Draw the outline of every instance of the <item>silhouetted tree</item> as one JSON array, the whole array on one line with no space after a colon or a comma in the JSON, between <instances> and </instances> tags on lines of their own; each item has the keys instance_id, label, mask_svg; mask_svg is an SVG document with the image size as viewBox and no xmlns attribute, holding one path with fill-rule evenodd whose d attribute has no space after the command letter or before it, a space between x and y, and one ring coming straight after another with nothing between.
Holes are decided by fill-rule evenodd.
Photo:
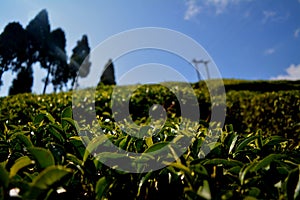
<instances>
[{"instance_id":1,"label":"silhouetted tree","mask_svg":"<svg viewBox=\"0 0 300 200\"><path fill-rule=\"evenodd\" d=\"M76 83L76 78L77 76L81 77L85 77L89 74L91 63L89 62L89 58L90 48L88 43L88 39L86 35L83 35L81 40L77 41L77 45L73 48L72 52L73 52L71 57L69 67L70 65L70 71L71 85L73 88Z\"/></svg>"},{"instance_id":2,"label":"silhouetted tree","mask_svg":"<svg viewBox=\"0 0 300 200\"><path fill-rule=\"evenodd\" d=\"M31 68L31 65L26 64L27 58L27 36L26 32L20 24L16 22L12 22L14 23L9 23L4 29L0 36L0 85L2 85L2 81L1 80L3 73L9 70L12 70L13 72L17 72L21 70L22 64L25 63L27 68ZM31 88L32 84L30 87Z\"/></svg>"},{"instance_id":3,"label":"silhouetted tree","mask_svg":"<svg viewBox=\"0 0 300 200\"><path fill-rule=\"evenodd\" d=\"M31 92L31 88L33 84L33 72L31 67L27 68L23 67L18 74L16 78L16 79L13 80L13 83L9 90L9 95L12 95L20 93L29 93Z\"/></svg>"},{"instance_id":4,"label":"silhouetted tree","mask_svg":"<svg viewBox=\"0 0 300 200\"><path fill-rule=\"evenodd\" d=\"M47 76L46 76L44 88L43 93L45 93L47 85L49 84L50 80L54 87L54 92L58 89L62 90L63 86L66 86L69 76L69 71L67 63L67 58L65 49L66 43L65 35L63 30L59 28L51 32L47 40L47 49L48 51L46 55L43 60L43 64L44 68L48 69Z\"/></svg>"},{"instance_id":5,"label":"silhouetted tree","mask_svg":"<svg viewBox=\"0 0 300 200\"><path fill-rule=\"evenodd\" d=\"M111 59L110 58L106 65L102 74L101 79L100 77L100 82L101 82L106 85L114 85L116 84L115 79L114 67L113 63Z\"/></svg>"},{"instance_id":6,"label":"silhouetted tree","mask_svg":"<svg viewBox=\"0 0 300 200\"><path fill-rule=\"evenodd\" d=\"M43 93L45 93L48 85L52 84L55 91L65 88L70 80L73 87L78 74L81 77L86 77L90 70L89 54L90 50L88 43L88 39L86 35L83 36L81 40L77 42L77 46L73 49L73 53L69 65L67 62L67 58L65 49L66 45L66 40L64 31L61 28L51 31L47 10L42 10L31 20L25 30L18 22L9 23L0 35L0 86L3 84L1 80L3 73L9 70L18 73L17 77L13 82L13 84L10 90L10 94L15 94L18 92L31 92L31 88L33 84L33 71L32 67L34 63L39 63L41 67L47 70L47 76L43 79L44 83ZM27 74L28 80L24 80ZM24 87L18 89L17 86ZM31 84L25 86L24 84Z\"/></svg>"},{"instance_id":7,"label":"silhouetted tree","mask_svg":"<svg viewBox=\"0 0 300 200\"><path fill-rule=\"evenodd\" d=\"M26 28L28 35L28 54L29 58L31 61L33 63L42 59L47 55L47 40L49 36L50 32L50 26L48 18L48 15L46 10L41 10L35 17L35 18L30 21Z\"/></svg>"},{"instance_id":8,"label":"silhouetted tree","mask_svg":"<svg viewBox=\"0 0 300 200\"><path fill-rule=\"evenodd\" d=\"M33 59L37 59L40 63L42 68L47 69L47 74L44 79L44 83L43 94L45 94L47 86L52 83L56 92L57 88L61 89L67 84L68 80L67 58L65 49L66 43L65 35L63 30L59 28L51 32L50 31L50 26L48 18L47 10L42 10L29 24L27 27L27 31L29 32L31 46L30 50L32 54L38 56Z\"/></svg>"},{"instance_id":9,"label":"silhouetted tree","mask_svg":"<svg viewBox=\"0 0 300 200\"><path fill-rule=\"evenodd\" d=\"M52 31L50 35L50 37L48 41L49 55L50 60L52 63L52 67L51 74L52 78L51 83L53 84L54 90L55 92L57 89L62 90L65 85L65 88L70 77L70 72L69 67L67 63L67 58L65 50L66 42L65 35L62 29L57 29L53 31Z\"/></svg>"}]
</instances>

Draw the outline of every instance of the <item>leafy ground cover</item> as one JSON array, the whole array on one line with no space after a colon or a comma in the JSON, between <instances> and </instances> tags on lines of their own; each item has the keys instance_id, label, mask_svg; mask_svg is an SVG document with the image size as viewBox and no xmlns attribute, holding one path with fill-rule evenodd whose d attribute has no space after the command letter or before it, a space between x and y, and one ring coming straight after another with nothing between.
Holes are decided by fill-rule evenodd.
<instances>
[{"instance_id":1,"label":"leafy ground cover","mask_svg":"<svg viewBox=\"0 0 300 200\"><path fill-rule=\"evenodd\" d=\"M102 128L102 132L92 131L94 127L86 115L82 120L88 125L84 128L79 128L72 115L72 92L47 95L24 94L1 98L0 130L0 199L18 198L27 199L121 199L192 199L300 199L300 152L299 148L300 116L299 84L295 82L268 82L268 90L263 87L265 82L252 82L232 80L225 80L227 113L225 126L208 129L211 106L210 97L203 83L193 85L201 110L199 124L193 124L188 131L183 132L178 125L180 121L180 114L177 102L173 94L163 87L156 85L139 87L130 100L130 111L135 122L141 126L136 131L143 135L152 129L146 128L149 121L148 111L153 104L162 104L167 111L168 118L162 129L145 140L128 135L114 123L110 103L113 86L102 86L98 89L94 98L87 97L78 107L88 111L94 104L97 115L97 121ZM184 154L177 159L176 150L166 156L175 158L176 161L159 170L141 173L127 173L108 167L100 162L97 156L113 161L119 159L118 154L107 154L96 150L105 148L106 144L100 141L103 134L115 145L125 150L144 154L156 150L174 140L179 141L182 134L193 134L193 140ZM116 104L125 98L121 96L116 96ZM280 90L272 91L271 86L279 86ZM182 91L184 97L189 97Z\"/></svg>"}]
</instances>

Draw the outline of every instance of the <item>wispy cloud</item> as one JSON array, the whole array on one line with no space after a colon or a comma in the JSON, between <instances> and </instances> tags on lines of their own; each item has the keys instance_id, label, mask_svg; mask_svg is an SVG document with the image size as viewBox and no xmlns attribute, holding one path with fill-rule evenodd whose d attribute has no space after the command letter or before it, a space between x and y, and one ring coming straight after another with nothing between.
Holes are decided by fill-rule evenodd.
<instances>
[{"instance_id":1,"label":"wispy cloud","mask_svg":"<svg viewBox=\"0 0 300 200\"><path fill-rule=\"evenodd\" d=\"M280 14L277 12L269 10L266 10L262 12L263 16L262 23L273 22L282 22L287 20L290 16L290 14L288 13L284 14Z\"/></svg>"},{"instance_id":2,"label":"wispy cloud","mask_svg":"<svg viewBox=\"0 0 300 200\"><path fill-rule=\"evenodd\" d=\"M266 49L264 52L264 55L271 55L275 53L276 51L276 49L274 48L269 48L270 49Z\"/></svg>"},{"instance_id":3,"label":"wispy cloud","mask_svg":"<svg viewBox=\"0 0 300 200\"><path fill-rule=\"evenodd\" d=\"M300 64L297 65L293 64L291 65L287 68L286 69L286 74L284 75L279 75L276 77L271 77L271 79L276 80L300 80Z\"/></svg>"},{"instance_id":4,"label":"wispy cloud","mask_svg":"<svg viewBox=\"0 0 300 200\"><path fill-rule=\"evenodd\" d=\"M189 20L195 17L201 12L204 10L213 10L213 12L217 15L221 14L225 12L229 6L234 4L236 5L242 2L249 2L253 0L203 0L199 1L195 0L186 0L186 10L184 15L184 19L187 20Z\"/></svg>"},{"instance_id":5,"label":"wispy cloud","mask_svg":"<svg viewBox=\"0 0 300 200\"><path fill-rule=\"evenodd\" d=\"M276 12L272 11L263 11L263 17L264 15L262 22L265 23L271 20L273 19L271 18L273 18L278 14Z\"/></svg>"},{"instance_id":6,"label":"wispy cloud","mask_svg":"<svg viewBox=\"0 0 300 200\"><path fill-rule=\"evenodd\" d=\"M185 20L189 20L193 18L199 14L201 10L201 7L197 5L196 0L187 0L186 3L187 8L185 12L184 18Z\"/></svg>"},{"instance_id":7,"label":"wispy cloud","mask_svg":"<svg viewBox=\"0 0 300 200\"><path fill-rule=\"evenodd\" d=\"M295 38L298 38L300 34L300 28L299 28L295 30L294 35ZM300 0L299 0L299 1L300 1Z\"/></svg>"},{"instance_id":8,"label":"wispy cloud","mask_svg":"<svg viewBox=\"0 0 300 200\"><path fill-rule=\"evenodd\" d=\"M229 3L232 3L237 1L235 0L207 0L207 4L209 4L215 7L216 11L216 14L220 14L224 12L226 9Z\"/></svg>"}]
</instances>

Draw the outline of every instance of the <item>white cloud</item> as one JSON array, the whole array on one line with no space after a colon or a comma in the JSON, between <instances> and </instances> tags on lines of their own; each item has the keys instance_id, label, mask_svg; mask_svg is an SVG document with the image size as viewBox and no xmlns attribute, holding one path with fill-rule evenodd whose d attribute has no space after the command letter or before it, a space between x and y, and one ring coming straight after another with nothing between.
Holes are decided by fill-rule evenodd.
<instances>
[{"instance_id":1,"label":"white cloud","mask_svg":"<svg viewBox=\"0 0 300 200\"><path fill-rule=\"evenodd\" d=\"M293 64L291 65L285 70L287 74L283 75L278 75L277 77L273 77L270 79L277 80L300 80L300 64L296 65Z\"/></svg>"},{"instance_id":2,"label":"white cloud","mask_svg":"<svg viewBox=\"0 0 300 200\"><path fill-rule=\"evenodd\" d=\"M186 3L187 9L185 13L184 18L185 20L189 20L193 18L199 14L201 10L201 7L196 4L196 0L187 0Z\"/></svg>"},{"instance_id":3,"label":"white cloud","mask_svg":"<svg viewBox=\"0 0 300 200\"><path fill-rule=\"evenodd\" d=\"M298 38L300 34L300 28L299 28L295 30L294 35L295 38ZM300 0L299 1L300 3Z\"/></svg>"},{"instance_id":4,"label":"white cloud","mask_svg":"<svg viewBox=\"0 0 300 200\"><path fill-rule=\"evenodd\" d=\"M275 53L276 49L274 48L270 48L268 49L267 49L264 51L264 55L270 55Z\"/></svg>"}]
</instances>

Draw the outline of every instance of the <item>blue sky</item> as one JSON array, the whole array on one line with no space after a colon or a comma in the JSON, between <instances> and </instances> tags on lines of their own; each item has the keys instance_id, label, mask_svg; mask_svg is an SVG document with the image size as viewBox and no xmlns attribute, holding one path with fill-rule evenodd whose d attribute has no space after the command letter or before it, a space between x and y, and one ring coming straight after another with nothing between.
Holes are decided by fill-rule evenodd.
<instances>
[{"instance_id":1,"label":"blue sky","mask_svg":"<svg viewBox=\"0 0 300 200\"><path fill-rule=\"evenodd\" d=\"M248 79L252 80L287 79L300 79L300 0L163 0L142 1L138 0L87 1L37 0L33 1L25 0L2 0L0 7L0 31L2 32L4 28L9 22L18 21L25 27L32 18L42 9L47 9L52 29L60 27L65 31L67 40L67 52L69 56L73 47L83 34L87 34L91 49L95 48L106 39L113 35L130 29L146 27L160 27L174 30L182 33L195 40L206 50L224 78ZM125 55L115 62L117 80L134 66L141 65L145 63L154 62L174 67L190 81L196 81L197 77L193 70L188 72L184 66L186 62L173 55L152 51L142 51ZM33 91L41 94L42 88L41 80L45 75L45 71L34 67L35 78ZM0 95L6 95L13 75L9 71L3 77L4 84L1 88ZM51 92L50 86L47 91Z\"/></svg>"}]
</instances>

